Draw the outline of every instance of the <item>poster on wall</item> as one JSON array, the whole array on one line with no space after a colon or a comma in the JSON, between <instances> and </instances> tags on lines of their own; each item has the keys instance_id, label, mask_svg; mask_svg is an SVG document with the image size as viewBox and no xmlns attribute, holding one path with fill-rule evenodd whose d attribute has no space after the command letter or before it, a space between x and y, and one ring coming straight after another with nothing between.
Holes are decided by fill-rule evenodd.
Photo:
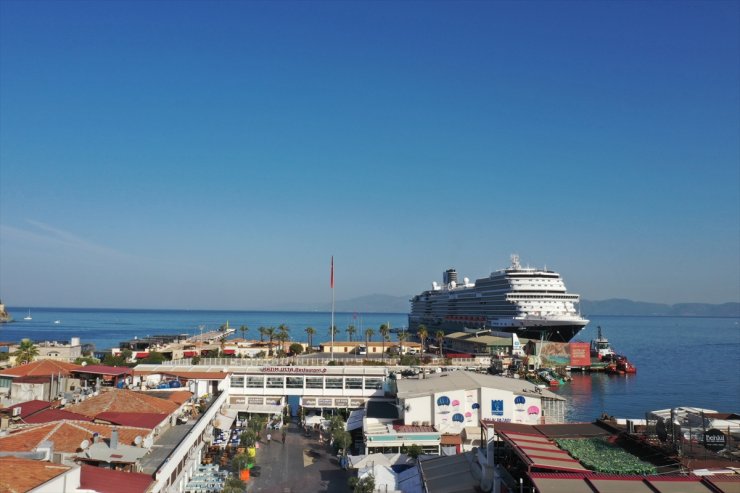
<instances>
[{"instance_id":1,"label":"poster on wall","mask_svg":"<svg viewBox=\"0 0 740 493\"><path fill-rule=\"evenodd\" d=\"M502 400L492 400L491 403L491 414L494 416L503 416L504 414L504 401Z\"/></svg>"},{"instance_id":2,"label":"poster on wall","mask_svg":"<svg viewBox=\"0 0 740 493\"><path fill-rule=\"evenodd\" d=\"M437 412L440 414L449 414L451 411L450 405L452 401L446 396L440 396L437 400Z\"/></svg>"},{"instance_id":3,"label":"poster on wall","mask_svg":"<svg viewBox=\"0 0 740 493\"><path fill-rule=\"evenodd\" d=\"M522 423L526 422L526 397L519 395L514 398L514 415L512 421L516 423Z\"/></svg>"}]
</instances>

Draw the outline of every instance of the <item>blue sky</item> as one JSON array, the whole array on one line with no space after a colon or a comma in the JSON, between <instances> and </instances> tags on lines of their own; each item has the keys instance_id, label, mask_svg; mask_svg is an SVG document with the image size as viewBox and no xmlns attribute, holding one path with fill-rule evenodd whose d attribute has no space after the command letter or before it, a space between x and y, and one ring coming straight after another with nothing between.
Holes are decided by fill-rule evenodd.
<instances>
[{"instance_id":1,"label":"blue sky","mask_svg":"<svg viewBox=\"0 0 740 493\"><path fill-rule=\"evenodd\" d=\"M473 279L508 265L509 254L517 252L525 263L559 270L571 290L593 300L620 297L661 303L740 301L740 8L738 2L138 2L4 1L0 3L0 298L14 306L257 308L329 300L329 259L335 255L337 300L374 293L409 295L427 288L448 266Z\"/></svg>"}]
</instances>

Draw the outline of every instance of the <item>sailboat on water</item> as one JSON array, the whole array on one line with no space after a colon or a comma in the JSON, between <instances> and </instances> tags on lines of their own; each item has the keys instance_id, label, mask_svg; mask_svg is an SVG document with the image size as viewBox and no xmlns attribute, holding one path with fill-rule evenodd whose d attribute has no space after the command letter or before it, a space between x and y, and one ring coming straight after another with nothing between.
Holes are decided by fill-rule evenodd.
<instances>
[{"instance_id":1,"label":"sailboat on water","mask_svg":"<svg viewBox=\"0 0 740 493\"><path fill-rule=\"evenodd\" d=\"M31 320L32 320L31 312L29 308L28 313L28 314L25 318L24 316L24 320L30 321Z\"/></svg>"}]
</instances>

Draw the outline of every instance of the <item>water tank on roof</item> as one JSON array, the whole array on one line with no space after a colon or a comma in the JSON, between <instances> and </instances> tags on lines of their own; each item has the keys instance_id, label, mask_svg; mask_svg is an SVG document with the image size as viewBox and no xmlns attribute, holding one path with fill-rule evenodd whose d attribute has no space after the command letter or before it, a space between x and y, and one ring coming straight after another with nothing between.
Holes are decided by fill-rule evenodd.
<instances>
[{"instance_id":1,"label":"water tank on roof","mask_svg":"<svg viewBox=\"0 0 740 493\"><path fill-rule=\"evenodd\" d=\"M80 338L78 337L71 337L70 340L70 345L73 346L79 346L81 345Z\"/></svg>"}]
</instances>

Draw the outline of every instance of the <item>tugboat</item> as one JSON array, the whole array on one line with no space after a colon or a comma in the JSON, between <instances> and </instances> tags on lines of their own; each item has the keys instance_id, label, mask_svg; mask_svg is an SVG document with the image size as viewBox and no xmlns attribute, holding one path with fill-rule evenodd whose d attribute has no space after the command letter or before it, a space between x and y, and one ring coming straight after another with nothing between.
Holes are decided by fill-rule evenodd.
<instances>
[{"instance_id":1,"label":"tugboat","mask_svg":"<svg viewBox=\"0 0 740 493\"><path fill-rule=\"evenodd\" d=\"M625 356L621 355L617 355L609 359L612 360L605 369L607 373L612 374L620 375L629 374L636 374L637 370L635 366L631 363L628 360Z\"/></svg>"},{"instance_id":2,"label":"tugboat","mask_svg":"<svg viewBox=\"0 0 740 493\"><path fill-rule=\"evenodd\" d=\"M591 356L598 358L599 362L606 358L607 359L612 358L616 356L616 354L610 346L609 342L606 338L602 336L602 330L600 325L596 328L598 329L597 338L591 341Z\"/></svg>"}]
</instances>

